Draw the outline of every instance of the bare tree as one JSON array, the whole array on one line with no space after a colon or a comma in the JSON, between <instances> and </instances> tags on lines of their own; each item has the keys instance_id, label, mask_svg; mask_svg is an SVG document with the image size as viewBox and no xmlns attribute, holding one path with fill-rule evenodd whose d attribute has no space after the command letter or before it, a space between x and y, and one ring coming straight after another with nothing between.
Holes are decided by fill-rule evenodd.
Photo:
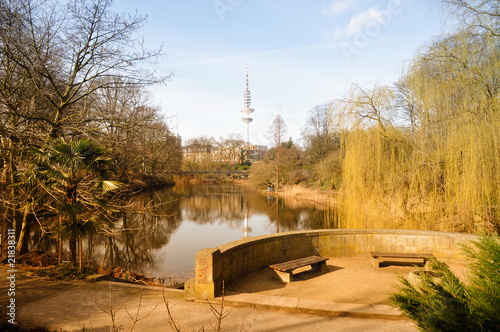
<instances>
[{"instance_id":1,"label":"bare tree","mask_svg":"<svg viewBox=\"0 0 500 332\"><path fill-rule=\"evenodd\" d=\"M144 88L152 84L162 84L168 79L169 75L157 76L150 65L162 57L161 48L151 51L145 49L142 41L135 35L145 22L142 16L113 13L111 0L48 0L0 0L0 183L2 212L4 224L19 230L19 225L35 213L25 207L36 198L37 191L13 185L20 181L19 172L26 170L32 157L30 147L42 146L51 138L63 136L70 140L90 136L100 143L121 142L125 132L132 144L124 147L132 149L137 157L143 148L145 158L135 162L149 169L166 168L166 163L159 155L168 155L169 163L180 156L177 140L168 130L158 110L140 98L144 93ZM113 97L110 91L127 97L119 113L109 102ZM125 109L136 117L132 119L128 118ZM10 184L10 194L5 190ZM129 160L125 154L122 160Z\"/></svg>"},{"instance_id":2,"label":"bare tree","mask_svg":"<svg viewBox=\"0 0 500 332\"><path fill-rule=\"evenodd\" d=\"M362 127L377 124L382 131L386 131L386 127L393 124L394 118L394 92L392 88L388 86L375 85L371 90L366 90L357 85L354 85L350 92L350 96L342 101L354 124Z\"/></svg>"},{"instance_id":3,"label":"bare tree","mask_svg":"<svg viewBox=\"0 0 500 332\"><path fill-rule=\"evenodd\" d=\"M500 35L500 3L496 0L440 0L443 4L443 6L447 13L453 13L456 17L462 26L466 26L481 33L485 33L492 36L499 37Z\"/></svg>"},{"instance_id":4,"label":"bare tree","mask_svg":"<svg viewBox=\"0 0 500 332\"><path fill-rule=\"evenodd\" d=\"M333 103L327 103L329 104L317 105L311 109L305 125L301 132L305 150L305 159L308 164L315 164L326 158L329 152L330 152L339 146L339 138L335 131L332 111Z\"/></svg>"},{"instance_id":5,"label":"bare tree","mask_svg":"<svg viewBox=\"0 0 500 332\"><path fill-rule=\"evenodd\" d=\"M113 156L117 166L125 176L128 171L151 173L165 171L173 171L180 167L181 156L180 145L176 136L171 133L159 108L151 104L147 92L139 86L132 85L121 89L108 88L102 89L97 93L87 107L89 111L84 130L113 151Z\"/></svg>"},{"instance_id":6,"label":"bare tree","mask_svg":"<svg viewBox=\"0 0 500 332\"><path fill-rule=\"evenodd\" d=\"M229 147L235 154L237 154L238 163L241 164L245 163L249 156L248 157L247 149L245 146L245 142L242 135L234 133L229 133L228 138L224 140L224 142L225 146Z\"/></svg>"},{"instance_id":7,"label":"bare tree","mask_svg":"<svg viewBox=\"0 0 500 332\"><path fill-rule=\"evenodd\" d=\"M23 38L5 45L3 52L22 69L37 91L50 106L50 112L42 120L48 124L50 138L64 135L65 125L76 121L86 108L85 99L100 89L107 87L120 88L130 85L144 85L164 82L168 77L156 77L153 72L142 65L161 57L161 49L151 52L144 49L142 41L134 40L134 34L143 24L145 19L139 16L128 16L111 12L112 0L99 0L69 1L65 4L35 0L6 2L5 6L15 5L21 21L19 25L24 29ZM115 77L126 77L126 80L114 80Z\"/></svg>"},{"instance_id":8,"label":"bare tree","mask_svg":"<svg viewBox=\"0 0 500 332\"><path fill-rule=\"evenodd\" d=\"M283 139L287 132L287 127L285 122L281 116L277 115L273 121L269 129L268 133L271 140L272 146L275 149L276 157L274 161L274 167L276 179L276 188L279 188L280 179L281 171L280 173L281 166L281 162L280 158L282 146Z\"/></svg>"},{"instance_id":9,"label":"bare tree","mask_svg":"<svg viewBox=\"0 0 500 332\"><path fill-rule=\"evenodd\" d=\"M19 3L13 1L8 5L0 0L0 143L0 163L1 171L0 182L11 184L19 182L18 171L22 166L22 153L30 141L30 137L35 136L37 131L31 126L30 121L38 113L34 111L33 102L35 98L34 87L30 82L22 67L11 58L9 50L17 43L23 43L27 34L22 22L23 17L19 12ZM22 194L19 188L15 186L10 186L10 197L4 195L3 204L7 207L5 217L19 233L22 217L20 212L22 203ZM21 53L14 51L17 56Z\"/></svg>"}]
</instances>

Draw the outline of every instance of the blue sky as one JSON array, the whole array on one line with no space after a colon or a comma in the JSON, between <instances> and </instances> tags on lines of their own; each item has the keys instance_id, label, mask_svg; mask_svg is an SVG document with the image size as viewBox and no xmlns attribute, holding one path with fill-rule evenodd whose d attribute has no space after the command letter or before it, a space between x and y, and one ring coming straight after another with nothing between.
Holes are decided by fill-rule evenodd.
<instances>
[{"instance_id":1,"label":"blue sky","mask_svg":"<svg viewBox=\"0 0 500 332\"><path fill-rule=\"evenodd\" d=\"M298 142L309 111L312 107L345 96L352 82L368 88L376 82L390 84L399 78L404 66L414 55L416 51L445 29L443 13L436 1L420 0L312 0L308 1L290 0L143 0L139 3L131 0L115 0L116 11L137 12L149 18L141 33L150 49L162 44L166 56L157 68L160 73L173 73L173 78L164 86L152 88L151 96L166 115L179 114L167 120L171 129L185 139L205 135L217 138L234 133L241 134L246 140L246 125L241 122L246 68L248 63L254 121L250 125L250 141L254 144L268 144L268 130L273 119L280 114L286 122L289 136Z\"/></svg>"}]
</instances>

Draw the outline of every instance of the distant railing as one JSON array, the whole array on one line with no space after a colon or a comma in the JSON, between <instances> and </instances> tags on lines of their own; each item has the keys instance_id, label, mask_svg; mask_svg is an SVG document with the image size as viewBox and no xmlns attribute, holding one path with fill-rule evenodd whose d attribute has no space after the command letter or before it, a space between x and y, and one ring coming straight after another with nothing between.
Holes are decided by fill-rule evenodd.
<instances>
[{"instance_id":1,"label":"distant railing","mask_svg":"<svg viewBox=\"0 0 500 332\"><path fill-rule=\"evenodd\" d=\"M234 171L228 170L204 170L202 171L182 171L172 172L168 171L162 172L158 172L158 174L173 174L177 175L196 174L247 174L249 173L245 171L241 171L233 170Z\"/></svg>"}]
</instances>

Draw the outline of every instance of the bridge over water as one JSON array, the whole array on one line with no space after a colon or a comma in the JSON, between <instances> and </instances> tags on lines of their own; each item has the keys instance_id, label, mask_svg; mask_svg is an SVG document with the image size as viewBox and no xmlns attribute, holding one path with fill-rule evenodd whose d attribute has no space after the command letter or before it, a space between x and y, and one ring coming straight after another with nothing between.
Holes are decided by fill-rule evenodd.
<instances>
[{"instance_id":1,"label":"bridge over water","mask_svg":"<svg viewBox=\"0 0 500 332\"><path fill-rule=\"evenodd\" d=\"M248 171L228 170L201 170L199 171L188 171L168 172L159 172L159 174L167 174L180 175L201 174L222 174L233 175L237 174L242 175L248 175Z\"/></svg>"}]
</instances>

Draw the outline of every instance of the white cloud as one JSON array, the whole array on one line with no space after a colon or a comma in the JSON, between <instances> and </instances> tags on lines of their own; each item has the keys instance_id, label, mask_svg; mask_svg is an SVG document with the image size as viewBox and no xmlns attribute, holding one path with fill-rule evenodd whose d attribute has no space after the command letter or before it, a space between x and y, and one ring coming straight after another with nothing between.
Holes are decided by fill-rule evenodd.
<instances>
[{"instance_id":1,"label":"white cloud","mask_svg":"<svg viewBox=\"0 0 500 332\"><path fill-rule=\"evenodd\" d=\"M345 36L352 36L361 31L369 24L375 22L382 24L387 24L387 15L381 10L377 7L372 7L367 10L359 14L352 16L348 24L345 28L341 29L336 29L333 34L335 41Z\"/></svg>"},{"instance_id":2,"label":"white cloud","mask_svg":"<svg viewBox=\"0 0 500 332\"><path fill-rule=\"evenodd\" d=\"M323 10L325 14L329 15L330 14L335 14L333 15L339 14L348 10L355 4L357 0L335 0L332 5L326 6Z\"/></svg>"},{"instance_id":3,"label":"white cloud","mask_svg":"<svg viewBox=\"0 0 500 332\"><path fill-rule=\"evenodd\" d=\"M338 40L342 38L344 35L345 34L344 29L337 29L333 32L333 36L334 40Z\"/></svg>"}]
</instances>

